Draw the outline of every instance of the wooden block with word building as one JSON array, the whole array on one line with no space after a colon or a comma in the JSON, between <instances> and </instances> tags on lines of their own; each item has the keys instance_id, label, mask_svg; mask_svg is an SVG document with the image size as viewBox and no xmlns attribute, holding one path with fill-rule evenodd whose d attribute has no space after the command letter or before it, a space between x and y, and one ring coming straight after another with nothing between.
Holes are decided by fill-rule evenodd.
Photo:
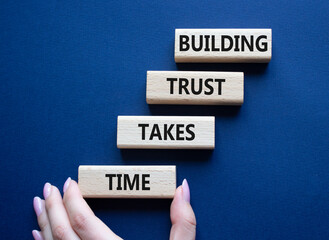
<instances>
[{"instance_id":1,"label":"wooden block with word building","mask_svg":"<svg viewBox=\"0 0 329 240\"><path fill-rule=\"evenodd\" d=\"M79 177L78 184L84 198L173 198L176 187L176 166L91 166L83 165L79 167Z\"/></svg>"},{"instance_id":2,"label":"wooden block with word building","mask_svg":"<svg viewBox=\"0 0 329 240\"><path fill-rule=\"evenodd\" d=\"M272 50L272 29L175 29L175 61L178 62L235 62L268 62L271 60Z\"/></svg>"},{"instance_id":3,"label":"wooden block with word building","mask_svg":"<svg viewBox=\"0 0 329 240\"><path fill-rule=\"evenodd\" d=\"M148 104L182 104L205 105L240 105L243 103L244 93L244 76L243 72L207 72L185 71L147 71L147 88L146 99Z\"/></svg>"},{"instance_id":4,"label":"wooden block with word building","mask_svg":"<svg viewBox=\"0 0 329 240\"><path fill-rule=\"evenodd\" d=\"M213 149L215 146L215 119L213 116L207 117L169 116L118 116L117 129L117 148L136 149Z\"/></svg>"}]
</instances>

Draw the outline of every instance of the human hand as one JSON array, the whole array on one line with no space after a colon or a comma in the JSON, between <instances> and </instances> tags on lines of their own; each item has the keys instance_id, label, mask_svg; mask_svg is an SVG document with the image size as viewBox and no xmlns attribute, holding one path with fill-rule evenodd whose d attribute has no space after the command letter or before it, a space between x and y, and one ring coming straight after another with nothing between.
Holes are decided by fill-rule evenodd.
<instances>
[{"instance_id":1,"label":"human hand","mask_svg":"<svg viewBox=\"0 0 329 240\"><path fill-rule=\"evenodd\" d=\"M34 209L36 213L39 226L42 231L33 230L32 233L35 240L51 240L55 239L62 240L117 240L121 238L114 233L98 218L94 214L86 202L83 198L76 182L69 177L63 187L64 196L62 197L57 187L50 184L46 183L43 190L44 200L38 197L34 198L33 203ZM194 240L196 232L196 221L194 213L190 203L190 193L188 184L185 179L181 185L176 190L175 195L170 208L170 214L172 225L170 233L170 240Z\"/></svg>"}]
</instances>

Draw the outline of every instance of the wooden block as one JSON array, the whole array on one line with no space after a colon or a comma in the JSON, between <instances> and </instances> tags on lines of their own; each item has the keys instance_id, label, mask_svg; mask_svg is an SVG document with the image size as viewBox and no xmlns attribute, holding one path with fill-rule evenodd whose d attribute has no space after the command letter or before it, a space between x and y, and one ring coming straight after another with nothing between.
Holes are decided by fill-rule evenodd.
<instances>
[{"instance_id":1,"label":"wooden block","mask_svg":"<svg viewBox=\"0 0 329 240\"><path fill-rule=\"evenodd\" d=\"M172 71L147 71L147 93L146 98L148 104L183 104L206 105L240 105L243 103L244 91L244 74L241 72L216 72Z\"/></svg>"},{"instance_id":2,"label":"wooden block","mask_svg":"<svg viewBox=\"0 0 329 240\"><path fill-rule=\"evenodd\" d=\"M117 148L152 149L213 149L215 145L215 117L196 117L162 116L118 116L117 135Z\"/></svg>"},{"instance_id":3,"label":"wooden block","mask_svg":"<svg viewBox=\"0 0 329 240\"><path fill-rule=\"evenodd\" d=\"M176 29L175 34L175 61L178 62L268 62L271 60L272 44L272 29Z\"/></svg>"},{"instance_id":4,"label":"wooden block","mask_svg":"<svg viewBox=\"0 0 329 240\"><path fill-rule=\"evenodd\" d=\"M173 198L176 187L176 166L79 166L79 177L78 184L83 196L86 198Z\"/></svg>"}]
</instances>

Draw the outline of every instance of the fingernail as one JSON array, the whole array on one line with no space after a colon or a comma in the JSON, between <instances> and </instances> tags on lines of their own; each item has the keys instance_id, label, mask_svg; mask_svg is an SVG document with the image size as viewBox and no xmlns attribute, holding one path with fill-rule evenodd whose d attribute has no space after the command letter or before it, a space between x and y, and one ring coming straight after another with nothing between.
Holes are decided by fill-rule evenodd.
<instances>
[{"instance_id":1,"label":"fingernail","mask_svg":"<svg viewBox=\"0 0 329 240\"><path fill-rule=\"evenodd\" d=\"M182 183L183 193L183 198L186 202L190 203L190 191L188 183L186 179L184 179Z\"/></svg>"},{"instance_id":2,"label":"fingernail","mask_svg":"<svg viewBox=\"0 0 329 240\"><path fill-rule=\"evenodd\" d=\"M43 193L45 199L46 199L50 196L51 192L51 184L50 183L46 183L44 186Z\"/></svg>"},{"instance_id":3,"label":"fingernail","mask_svg":"<svg viewBox=\"0 0 329 240\"><path fill-rule=\"evenodd\" d=\"M40 198L38 197L34 197L33 204L35 212L37 216L37 217L42 213L43 209L43 204Z\"/></svg>"},{"instance_id":4,"label":"fingernail","mask_svg":"<svg viewBox=\"0 0 329 240\"><path fill-rule=\"evenodd\" d=\"M65 182L63 188L63 192L65 193L68 188L71 181L71 180L70 176Z\"/></svg>"},{"instance_id":5,"label":"fingernail","mask_svg":"<svg viewBox=\"0 0 329 240\"><path fill-rule=\"evenodd\" d=\"M40 231L34 230L33 229L32 234L35 240L43 240L43 238Z\"/></svg>"}]
</instances>

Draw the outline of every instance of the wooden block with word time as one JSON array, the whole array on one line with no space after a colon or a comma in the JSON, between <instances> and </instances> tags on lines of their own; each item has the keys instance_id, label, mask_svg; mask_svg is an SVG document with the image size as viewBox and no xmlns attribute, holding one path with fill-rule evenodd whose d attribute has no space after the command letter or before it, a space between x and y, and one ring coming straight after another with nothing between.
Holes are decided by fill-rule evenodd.
<instances>
[{"instance_id":1,"label":"wooden block with word time","mask_svg":"<svg viewBox=\"0 0 329 240\"><path fill-rule=\"evenodd\" d=\"M244 91L244 74L241 72L207 72L185 71L147 71L147 88L146 99L148 104L182 104L205 105L240 105L243 103Z\"/></svg>"},{"instance_id":2,"label":"wooden block with word time","mask_svg":"<svg viewBox=\"0 0 329 240\"><path fill-rule=\"evenodd\" d=\"M169 116L118 116L117 131L117 148L146 149L213 149L215 146L215 119L213 116L207 117Z\"/></svg>"},{"instance_id":3,"label":"wooden block with word time","mask_svg":"<svg viewBox=\"0 0 329 240\"><path fill-rule=\"evenodd\" d=\"M271 60L272 50L272 29L176 29L175 34L175 61L178 62L256 62L268 62Z\"/></svg>"},{"instance_id":4,"label":"wooden block with word time","mask_svg":"<svg viewBox=\"0 0 329 240\"><path fill-rule=\"evenodd\" d=\"M173 198L176 187L176 166L94 166L89 166L79 166L79 177L78 184L84 198Z\"/></svg>"}]
</instances>

